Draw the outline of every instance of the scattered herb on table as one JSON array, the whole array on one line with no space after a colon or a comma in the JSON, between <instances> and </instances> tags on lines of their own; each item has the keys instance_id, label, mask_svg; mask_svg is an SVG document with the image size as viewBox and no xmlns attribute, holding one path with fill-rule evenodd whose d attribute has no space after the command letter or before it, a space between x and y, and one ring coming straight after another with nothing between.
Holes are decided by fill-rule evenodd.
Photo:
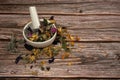
<instances>
[{"instance_id":1,"label":"scattered herb on table","mask_svg":"<svg viewBox=\"0 0 120 80\"><path fill-rule=\"evenodd\" d=\"M79 37L77 35L75 38L72 36L70 34L67 30L67 28L59 26L56 26L56 28L51 25L51 24L55 23L53 24L57 25L55 20L53 16L51 16L50 20L49 18L49 22L48 24L48 20L44 18L44 21L40 23L42 23L42 28L41 26L38 32L40 33L34 33L30 28L30 27L27 29L25 33L28 39L32 41L38 41L36 42L43 41L47 40L53 36L56 31L57 33L57 35L55 41L49 46L42 48L36 48L30 45L26 44L26 43L23 39L24 47L28 50L32 52L29 54L24 54L20 55L16 58L15 63L17 64L21 59L27 62L28 63L35 63L37 59L39 59L41 57L45 57L49 58L48 61L49 64L54 62L55 60L55 56L56 56L61 53L62 50L63 54L61 56L62 59L70 57L69 56L71 51L70 47L74 46L74 40L79 41ZM14 34L13 34L11 38L11 40L9 44L8 48L9 52L11 50L17 49L17 44L15 43L19 42ZM47 67L43 66L47 63L45 61L41 61L40 63L40 67L44 72L45 68L48 72L50 69L50 68L48 65ZM36 72L34 73L34 72L31 74L37 74ZM32 69L33 66L29 67ZM39 35L40 34L42 35Z\"/></svg>"}]
</instances>

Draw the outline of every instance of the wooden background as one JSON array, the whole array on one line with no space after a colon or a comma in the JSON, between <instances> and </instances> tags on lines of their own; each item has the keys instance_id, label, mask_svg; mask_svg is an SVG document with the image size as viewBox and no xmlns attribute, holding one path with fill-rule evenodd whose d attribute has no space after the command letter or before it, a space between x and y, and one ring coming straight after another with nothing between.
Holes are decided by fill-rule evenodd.
<instances>
[{"instance_id":1,"label":"wooden background","mask_svg":"<svg viewBox=\"0 0 120 80\"><path fill-rule=\"evenodd\" d=\"M120 0L0 0L0 77L33 77L52 78L120 78ZM29 66L31 64L25 64L21 62L17 65L14 63L15 59L19 54L9 53L11 52L6 51L6 47L5 47L9 42L12 33L16 34L20 37L22 37L22 30L25 24L30 21L29 10L29 6L33 6L34 4L37 8L38 14L39 14L39 18L46 17L50 17L51 15L55 16L55 19L59 24L64 26L68 28L69 32L73 35L77 35L80 37L80 41L76 42L75 41L75 46L72 50L72 56L69 57L71 58L65 59L63 60L58 57L52 65L51 69L49 72L39 71L41 70L37 67L33 67L33 69L30 69ZM19 48L22 52L29 53L29 51L25 50L23 46L21 45L20 44ZM36 70L38 71L38 75L34 75L30 73ZM71 66L67 66L70 61L72 64ZM40 59L36 62L39 64Z\"/></svg>"}]
</instances>

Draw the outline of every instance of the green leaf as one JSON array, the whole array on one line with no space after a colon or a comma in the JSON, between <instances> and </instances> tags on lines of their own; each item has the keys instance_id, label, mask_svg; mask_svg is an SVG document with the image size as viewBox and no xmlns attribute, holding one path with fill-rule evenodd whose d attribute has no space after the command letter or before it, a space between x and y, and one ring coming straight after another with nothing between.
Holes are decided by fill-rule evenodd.
<instances>
[{"instance_id":1,"label":"green leaf","mask_svg":"<svg viewBox=\"0 0 120 80\"><path fill-rule=\"evenodd\" d=\"M45 18L43 22L46 27L48 24L47 18L46 20Z\"/></svg>"},{"instance_id":2,"label":"green leaf","mask_svg":"<svg viewBox=\"0 0 120 80\"><path fill-rule=\"evenodd\" d=\"M15 35L16 34L12 34L9 44L7 46L7 50L11 52L15 53L19 52L17 50L17 46L16 42L17 44L17 39Z\"/></svg>"}]
</instances>

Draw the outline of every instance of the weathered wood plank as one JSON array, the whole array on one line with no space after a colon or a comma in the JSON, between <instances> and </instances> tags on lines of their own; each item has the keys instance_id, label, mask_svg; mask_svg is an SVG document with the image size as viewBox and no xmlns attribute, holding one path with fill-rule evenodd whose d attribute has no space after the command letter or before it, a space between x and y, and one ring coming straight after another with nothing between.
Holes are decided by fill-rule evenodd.
<instances>
[{"instance_id":1,"label":"weathered wood plank","mask_svg":"<svg viewBox=\"0 0 120 80\"><path fill-rule=\"evenodd\" d=\"M75 42L75 46L73 47L72 48L72 54L69 56L72 58L80 57L82 56L87 57L91 57L92 59L96 58L101 59L105 57L114 58L115 58L117 54L119 54L120 47L120 43L111 43L113 42L109 43L99 43L101 42L97 43L96 42L94 43L81 43ZM0 42L1 46L0 44L0 60L8 60L6 59L11 60L15 60L15 58L20 54L14 53L12 53L7 51L5 46L9 43L7 42ZM30 53L30 51L26 50L23 45L20 45L19 43L18 50L19 50L24 53L27 54L25 53ZM61 58L61 55L60 55L55 58ZM5 58L4 57L5 55L9 57Z\"/></svg>"},{"instance_id":2,"label":"weathered wood plank","mask_svg":"<svg viewBox=\"0 0 120 80\"><path fill-rule=\"evenodd\" d=\"M13 1L7 0L1 0L0 3L0 77L27 77L58 78L120 78L120 24L120 1L118 0L40 0L42 1L37 0L33 1L34 0L11 0ZM61 53L58 57L57 55L54 63L48 66L52 66L50 71L41 71L39 65L41 59L46 61L49 59L45 58L42 58L38 59L33 67L33 69L29 69L32 64L26 64L22 61L16 65L15 62L14 64L15 58L20 54L11 54L10 52L6 51L6 45L7 45L10 38L11 33L16 33L20 39L21 37L22 39L22 30L24 26L30 19L28 8L28 7L32 5L33 5L37 6L39 17L50 17L50 15L55 15L55 18L60 25L67 27L69 32L73 35L77 35L80 37L80 41L75 42L75 46L72 49L72 53L70 57L66 59L61 59ZM31 53L24 48L23 49L23 45L19 45L19 50L25 53ZM37 72L35 71L39 72L37 74L33 74L33 72ZM73 64L70 67L69 63Z\"/></svg>"},{"instance_id":3,"label":"weathered wood plank","mask_svg":"<svg viewBox=\"0 0 120 80\"><path fill-rule=\"evenodd\" d=\"M80 40L78 41L118 41L119 43L120 39L120 30L119 23L117 24L113 23L115 24L112 23L114 25L116 25L112 27L112 25L110 25L111 23L109 24L108 25L104 23L105 24L101 24L101 25L105 25L106 28L103 28L103 26L97 27L93 24L92 23L93 27L95 26L96 28L86 28L90 26L85 25L85 27L83 28L81 28L78 26L79 27L75 26L77 27L71 26L73 27L68 27L68 32L74 36L75 37L76 35L80 37ZM14 33L16 33L18 39L22 38L23 40L22 32L22 28L16 29L18 28L0 28L0 35L1 33L0 38L2 40L9 40L11 38L11 34ZM83 27L82 24L81 27ZM97 25L96 22L95 24Z\"/></svg>"},{"instance_id":4,"label":"weathered wood plank","mask_svg":"<svg viewBox=\"0 0 120 80\"><path fill-rule=\"evenodd\" d=\"M120 23L120 17L118 16L114 16L114 15L112 16L55 16L55 18L58 24L59 24L68 28L69 32L74 35L78 35L81 39L81 41L119 41L120 39L120 29L119 25L120 27L119 21ZM30 21L30 19L28 15L0 15L0 28L1 26L0 31L1 35L0 38L3 39L10 39L10 36L12 32L20 34L22 37L22 29L25 24L29 21ZM50 17L50 15L41 15L38 17ZM7 30L5 33L6 28Z\"/></svg>"},{"instance_id":5,"label":"weathered wood plank","mask_svg":"<svg viewBox=\"0 0 120 80\"><path fill-rule=\"evenodd\" d=\"M115 15L111 15L105 16L106 15L102 16L98 15L84 16L67 16L55 15L55 19L57 22L57 23L62 25L66 27L70 27L77 28L75 27L84 28L100 28L113 27L117 27L119 26L120 18L120 17ZM7 27L12 27L17 28L22 27L23 29L23 27L26 23L30 21L30 16L28 15L0 15L0 27L4 27L2 28L6 27L9 28ZM51 16L52 15L39 15L40 18L44 17L47 18Z\"/></svg>"},{"instance_id":6,"label":"weathered wood plank","mask_svg":"<svg viewBox=\"0 0 120 80\"><path fill-rule=\"evenodd\" d=\"M78 43L75 44L75 49L73 49L73 55L75 55L79 58L72 57L64 60L60 59L59 58L55 60L54 64L49 65L52 67L50 71L51 72L41 71L38 65L40 61L41 60L37 60L37 62L34 66L33 69L29 69L31 64L22 65L26 63L19 62L21 63L17 64L16 66L14 62L17 55L13 55L9 53L9 54L6 55L7 58L4 58L5 54L4 55L0 55L0 69L1 67L0 74L1 75L0 77L49 77L56 78L54 77L63 78L76 78L81 77L98 78L108 78L106 77L113 78L119 78L120 74L119 75L120 67L119 59L118 61L117 58L115 54L119 54L120 46L120 44L116 43L81 43L78 46ZM33 71L37 71L36 70L38 71L38 75L36 75L32 74ZM68 66L69 61L70 62L73 64L70 66ZM58 74L57 72L59 72L59 76ZM42 60L44 60L43 58ZM94 74L95 73L97 74ZM55 75L56 74L58 75Z\"/></svg>"},{"instance_id":7,"label":"weathered wood plank","mask_svg":"<svg viewBox=\"0 0 120 80\"><path fill-rule=\"evenodd\" d=\"M75 37L76 35L80 37L80 41L79 39L80 42L84 41L88 42L86 41L90 42L91 40L91 42L96 41L94 42L98 41L103 42L108 42L106 41L111 42L119 42L120 40L120 35L119 31L118 33L119 29L111 30L110 31L107 29L102 30L100 29L95 30L97 29L90 30L92 29L88 29L86 30L78 30L80 31L75 30L77 31L73 30L68 31ZM14 32L6 32L8 33L4 32L0 32L1 33L0 38L2 40L10 40L11 36L11 34L16 32L17 31L12 31ZM22 32L18 33L20 32L17 32L18 37L18 39L23 39Z\"/></svg>"},{"instance_id":8,"label":"weathered wood plank","mask_svg":"<svg viewBox=\"0 0 120 80\"><path fill-rule=\"evenodd\" d=\"M6 66L6 67L2 65L0 66L1 68L0 73L0 77L43 77L58 78L79 78L83 77L92 78L120 78L120 74L119 73L120 69L120 65L119 61L113 60L99 60L101 61L94 62L90 62L86 64L82 64L74 65L69 66L64 64L61 66L57 66L54 64L52 65L51 63L51 70L46 72L47 71L41 71L39 66L34 66L31 70L30 68L30 64L24 65L10 65ZM36 72L37 70L37 74L33 74L31 73Z\"/></svg>"},{"instance_id":9,"label":"weathered wood plank","mask_svg":"<svg viewBox=\"0 0 120 80\"><path fill-rule=\"evenodd\" d=\"M78 13L91 13L96 14L107 13L111 14L109 13L120 13L120 5L119 7L120 3L120 2L109 2L111 1L107 2L106 1L104 2L98 2L100 1L96 2L92 1L94 2L85 2L83 1L82 3L78 3L74 4L76 3L68 4L44 4L36 5L38 13L39 14L41 14L41 12L44 13L49 13L53 12L54 14L54 12L63 13L75 13L73 14ZM6 13L6 14L8 13L12 13L16 14L14 13L20 14L24 14L22 13L27 14L29 14L29 6L31 6L34 4L24 5L25 4L21 5L14 4L10 5L0 5L0 14L3 13L3 14ZM27 2L26 0L25 2Z\"/></svg>"},{"instance_id":10,"label":"weathered wood plank","mask_svg":"<svg viewBox=\"0 0 120 80\"><path fill-rule=\"evenodd\" d=\"M69 3L67 4L72 3L70 4L76 3L80 3L93 2L120 2L119 0L40 0L42 1L37 0L33 1L34 0L21 0L23 1L19 0L11 0L13 1L7 0L1 0L0 3L1 4L35 4L33 5L38 4L50 4L50 3L54 4L59 3L57 4L64 3Z\"/></svg>"}]
</instances>

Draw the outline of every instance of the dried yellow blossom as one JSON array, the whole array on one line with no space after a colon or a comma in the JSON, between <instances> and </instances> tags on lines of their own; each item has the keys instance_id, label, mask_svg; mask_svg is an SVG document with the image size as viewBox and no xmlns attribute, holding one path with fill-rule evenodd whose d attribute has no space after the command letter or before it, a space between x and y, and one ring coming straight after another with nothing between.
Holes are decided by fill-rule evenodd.
<instances>
[{"instance_id":1,"label":"dried yellow blossom","mask_svg":"<svg viewBox=\"0 0 120 80\"><path fill-rule=\"evenodd\" d=\"M74 41L74 37L70 35L70 40Z\"/></svg>"},{"instance_id":2,"label":"dried yellow blossom","mask_svg":"<svg viewBox=\"0 0 120 80\"><path fill-rule=\"evenodd\" d=\"M32 71L31 74L34 75L38 75L38 71Z\"/></svg>"},{"instance_id":3,"label":"dried yellow blossom","mask_svg":"<svg viewBox=\"0 0 120 80\"><path fill-rule=\"evenodd\" d=\"M68 33L67 36L68 40L73 41L74 41L74 37L72 36Z\"/></svg>"},{"instance_id":4,"label":"dried yellow blossom","mask_svg":"<svg viewBox=\"0 0 120 80\"><path fill-rule=\"evenodd\" d=\"M46 34L49 38L50 37L50 33L48 32L46 32Z\"/></svg>"},{"instance_id":5,"label":"dried yellow blossom","mask_svg":"<svg viewBox=\"0 0 120 80\"><path fill-rule=\"evenodd\" d=\"M52 57L52 52L50 48L48 50L49 57Z\"/></svg>"},{"instance_id":6,"label":"dried yellow blossom","mask_svg":"<svg viewBox=\"0 0 120 80\"><path fill-rule=\"evenodd\" d=\"M45 61L41 61L40 64L42 66L46 64L46 62Z\"/></svg>"},{"instance_id":7,"label":"dried yellow blossom","mask_svg":"<svg viewBox=\"0 0 120 80\"><path fill-rule=\"evenodd\" d=\"M63 59L65 59L65 55L63 53L61 57Z\"/></svg>"},{"instance_id":8,"label":"dried yellow blossom","mask_svg":"<svg viewBox=\"0 0 120 80\"><path fill-rule=\"evenodd\" d=\"M67 35L67 39L71 41L69 42L71 46L74 46L74 40L75 40L73 36L72 36L68 33Z\"/></svg>"},{"instance_id":9,"label":"dried yellow blossom","mask_svg":"<svg viewBox=\"0 0 120 80\"><path fill-rule=\"evenodd\" d=\"M68 58L70 54L69 52L66 52L62 54L62 59Z\"/></svg>"},{"instance_id":10,"label":"dried yellow blossom","mask_svg":"<svg viewBox=\"0 0 120 80\"><path fill-rule=\"evenodd\" d=\"M72 62L68 62L68 66L71 66L72 64Z\"/></svg>"},{"instance_id":11,"label":"dried yellow blossom","mask_svg":"<svg viewBox=\"0 0 120 80\"><path fill-rule=\"evenodd\" d=\"M32 37L29 38L29 40L33 41L38 39L39 38L37 34L33 34Z\"/></svg>"},{"instance_id":12,"label":"dried yellow blossom","mask_svg":"<svg viewBox=\"0 0 120 80\"><path fill-rule=\"evenodd\" d=\"M29 38L30 41L33 41L35 39L33 38Z\"/></svg>"},{"instance_id":13,"label":"dried yellow blossom","mask_svg":"<svg viewBox=\"0 0 120 80\"><path fill-rule=\"evenodd\" d=\"M58 29L59 34L60 33L62 32L62 28L60 26Z\"/></svg>"},{"instance_id":14,"label":"dried yellow blossom","mask_svg":"<svg viewBox=\"0 0 120 80\"><path fill-rule=\"evenodd\" d=\"M34 61L35 60L35 56L33 55L29 57L30 61Z\"/></svg>"},{"instance_id":15,"label":"dried yellow blossom","mask_svg":"<svg viewBox=\"0 0 120 80\"><path fill-rule=\"evenodd\" d=\"M70 43L71 46L74 46L74 42L72 40Z\"/></svg>"},{"instance_id":16,"label":"dried yellow blossom","mask_svg":"<svg viewBox=\"0 0 120 80\"><path fill-rule=\"evenodd\" d=\"M49 20L50 22L51 23L55 24L55 20Z\"/></svg>"},{"instance_id":17,"label":"dried yellow blossom","mask_svg":"<svg viewBox=\"0 0 120 80\"><path fill-rule=\"evenodd\" d=\"M37 55L39 53L39 49L33 49L32 51L34 55Z\"/></svg>"},{"instance_id":18,"label":"dried yellow blossom","mask_svg":"<svg viewBox=\"0 0 120 80\"><path fill-rule=\"evenodd\" d=\"M45 52L48 57L52 57L53 54L52 53L51 46L50 46L43 48L44 54Z\"/></svg>"}]
</instances>

